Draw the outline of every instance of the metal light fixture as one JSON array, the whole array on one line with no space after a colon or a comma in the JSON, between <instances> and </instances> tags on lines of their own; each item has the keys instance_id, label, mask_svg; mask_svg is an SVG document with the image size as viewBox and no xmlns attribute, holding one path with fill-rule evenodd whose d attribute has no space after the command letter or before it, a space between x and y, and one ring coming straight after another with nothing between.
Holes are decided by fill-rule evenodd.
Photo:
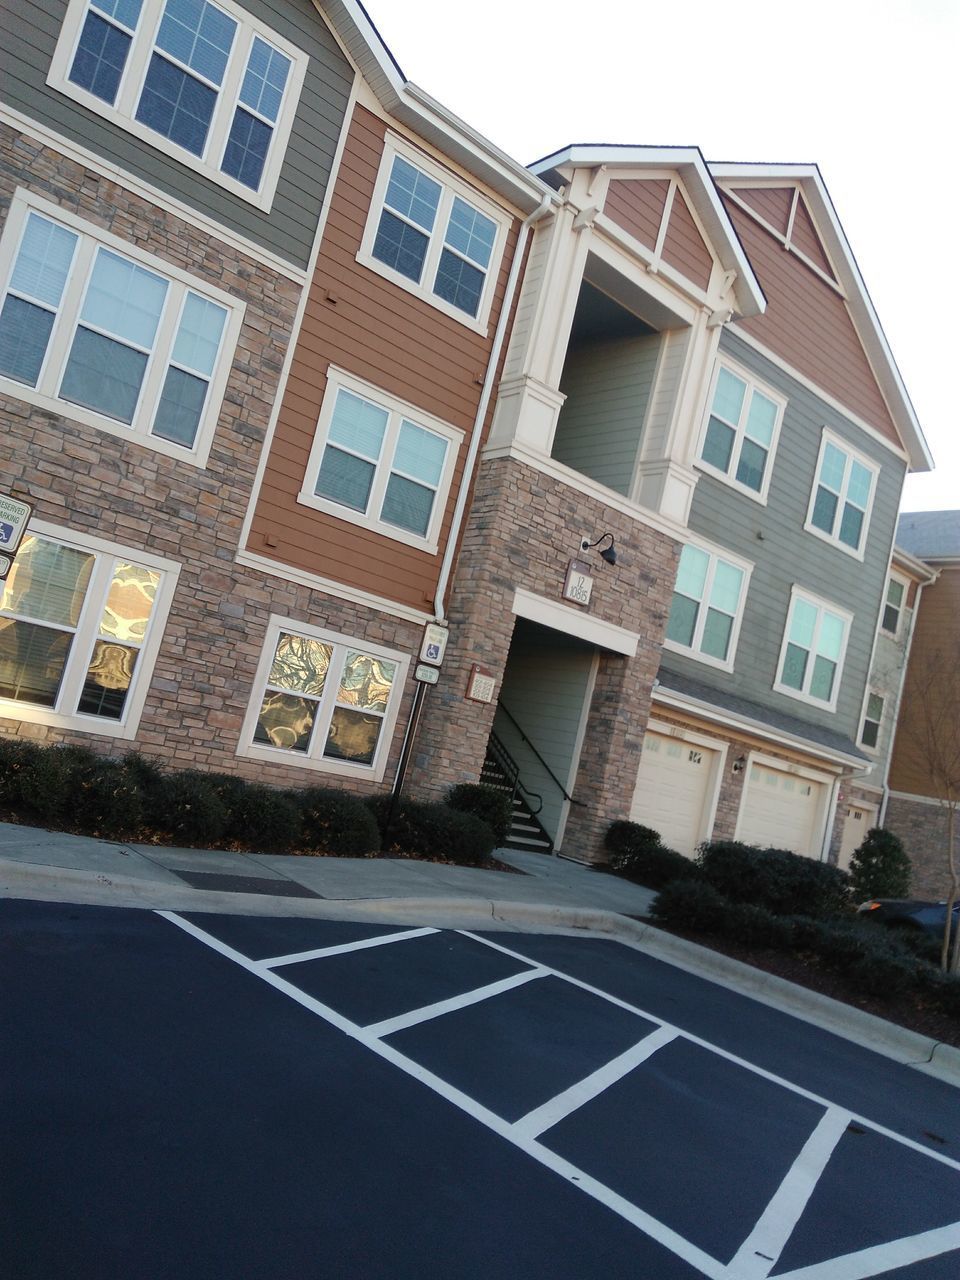
<instances>
[{"instance_id":1,"label":"metal light fixture","mask_svg":"<svg viewBox=\"0 0 960 1280\"><path fill-rule=\"evenodd\" d=\"M732 771L734 774L738 774L742 772L746 763L746 758L744 755L740 755L732 764Z\"/></svg>"},{"instance_id":2,"label":"metal light fixture","mask_svg":"<svg viewBox=\"0 0 960 1280\"><path fill-rule=\"evenodd\" d=\"M612 533L604 533L595 542L589 542L585 537L581 543L581 550L586 550L598 547L601 542L609 538L609 545L598 552L600 556L606 563L612 566L616 564L617 558L614 540Z\"/></svg>"}]
</instances>

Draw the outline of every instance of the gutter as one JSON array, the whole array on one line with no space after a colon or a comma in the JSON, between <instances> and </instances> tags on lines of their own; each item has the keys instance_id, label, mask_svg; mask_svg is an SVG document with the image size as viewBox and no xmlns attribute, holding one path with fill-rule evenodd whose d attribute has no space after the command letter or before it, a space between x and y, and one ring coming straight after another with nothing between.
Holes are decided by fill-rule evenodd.
<instances>
[{"instance_id":1,"label":"gutter","mask_svg":"<svg viewBox=\"0 0 960 1280\"><path fill-rule=\"evenodd\" d=\"M444 602L453 567L483 435L483 426L493 389L493 385L509 321L530 229L548 213L555 199L555 193L548 191L542 197L540 204L521 224L483 382L481 393L473 425L473 430L435 593L435 615L438 623L445 622Z\"/></svg>"}]
</instances>

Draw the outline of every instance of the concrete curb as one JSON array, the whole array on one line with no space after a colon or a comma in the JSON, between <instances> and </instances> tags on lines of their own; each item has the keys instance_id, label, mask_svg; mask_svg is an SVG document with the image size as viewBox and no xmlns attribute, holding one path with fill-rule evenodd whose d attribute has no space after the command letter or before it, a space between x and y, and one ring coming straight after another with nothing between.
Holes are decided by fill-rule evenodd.
<instances>
[{"instance_id":1,"label":"concrete curb","mask_svg":"<svg viewBox=\"0 0 960 1280\"><path fill-rule=\"evenodd\" d=\"M80 905L110 905L144 909L384 922L446 928L586 934L615 940L716 984L731 989L954 1086L960 1086L960 1050L701 946L612 911L536 903L450 897L335 899L316 899L180 888L142 879L0 859L0 896L29 900L71 902Z\"/></svg>"}]
</instances>

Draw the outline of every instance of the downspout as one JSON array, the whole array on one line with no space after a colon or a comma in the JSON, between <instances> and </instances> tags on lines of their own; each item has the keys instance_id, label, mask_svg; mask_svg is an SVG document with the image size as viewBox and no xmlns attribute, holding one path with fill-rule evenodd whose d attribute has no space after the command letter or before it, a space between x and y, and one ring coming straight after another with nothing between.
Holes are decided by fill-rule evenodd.
<instances>
[{"instance_id":1,"label":"downspout","mask_svg":"<svg viewBox=\"0 0 960 1280\"><path fill-rule=\"evenodd\" d=\"M445 621L444 602L452 570L482 438L484 421L492 393L494 380L508 324L530 228L547 214L554 199L553 192L546 192L536 210L522 221L481 391L470 443L435 593L435 618L440 623Z\"/></svg>"},{"instance_id":2,"label":"downspout","mask_svg":"<svg viewBox=\"0 0 960 1280\"><path fill-rule=\"evenodd\" d=\"M893 754L899 725L899 717L906 677L923 588L926 584L918 582L909 624L909 632L906 637L904 654L900 672L900 680L897 692L892 723L892 734L887 749L882 787L881 807L877 817L877 826L883 828L890 795L889 780ZM936 581L936 574L931 581Z\"/></svg>"}]
</instances>

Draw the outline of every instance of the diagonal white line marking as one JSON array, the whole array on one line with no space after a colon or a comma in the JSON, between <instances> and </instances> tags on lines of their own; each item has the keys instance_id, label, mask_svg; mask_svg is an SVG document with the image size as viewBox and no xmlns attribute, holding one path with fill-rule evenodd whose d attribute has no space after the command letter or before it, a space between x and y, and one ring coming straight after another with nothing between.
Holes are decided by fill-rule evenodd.
<instances>
[{"instance_id":1,"label":"diagonal white line marking","mask_svg":"<svg viewBox=\"0 0 960 1280\"><path fill-rule=\"evenodd\" d=\"M617 1006L675 1031L678 1038L702 1048L796 1095L828 1108L834 1105L830 1100L759 1066L709 1041L668 1023L657 1015L631 1004L563 971L544 964L549 974L595 995ZM960 1162L927 1146L894 1131L859 1113L851 1112L850 1119L895 1142L953 1170L960 1171ZM506 947L487 938L466 930L457 930L463 935L493 948L515 959L529 964L540 963L518 951ZM642 948L623 941L620 945L644 954Z\"/></svg>"},{"instance_id":2,"label":"diagonal white line marking","mask_svg":"<svg viewBox=\"0 0 960 1280\"><path fill-rule=\"evenodd\" d=\"M932 1258L960 1247L960 1221L946 1226L842 1256L777 1276L775 1280L868 1280L905 1266ZM960 1275L960 1258L956 1272Z\"/></svg>"},{"instance_id":3,"label":"diagonal white line marking","mask_svg":"<svg viewBox=\"0 0 960 1280\"><path fill-rule=\"evenodd\" d=\"M801 1216L833 1152L850 1122L850 1113L830 1106L810 1136L752 1231L739 1250L730 1265L731 1271L741 1280L766 1280L774 1266Z\"/></svg>"},{"instance_id":4,"label":"diagonal white line marking","mask_svg":"<svg viewBox=\"0 0 960 1280\"><path fill-rule=\"evenodd\" d=\"M724 1265L586 1173L533 1140L516 1135L511 1124L384 1042L321 1003L269 969L264 968L172 911L157 911L158 915L292 999L397 1068L418 1081L548 1169L629 1222L665 1248L687 1262L709 1280L736 1280Z\"/></svg>"},{"instance_id":5,"label":"diagonal white line marking","mask_svg":"<svg viewBox=\"0 0 960 1280\"><path fill-rule=\"evenodd\" d=\"M548 976L545 970L534 968L490 984L380 1022L366 1025L363 1029L367 1035L378 1038L386 1037L396 1032L483 1001L536 979Z\"/></svg>"},{"instance_id":6,"label":"diagonal white line marking","mask_svg":"<svg viewBox=\"0 0 960 1280\"><path fill-rule=\"evenodd\" d=\"M438 932L436 928L418 928L379 936L353 942L278 956L256 961L257 964L265 968L273 968L352 952L428 935Z\"/></svg>"},{"instance_id":7,"label":"diagonal white line marking","mask_svg":"<svg viewBox=\"0 0 960 1280\"><path fill-rule=\"evenodd\" d=\"M600 1068L516 1121L512 1131L521 1138L535 1139L561 1120L601 1093L654 1054L657 1050L677 1037L673 1028L658 1027L644 1039Z\"/></svg>"}]
</instances>

